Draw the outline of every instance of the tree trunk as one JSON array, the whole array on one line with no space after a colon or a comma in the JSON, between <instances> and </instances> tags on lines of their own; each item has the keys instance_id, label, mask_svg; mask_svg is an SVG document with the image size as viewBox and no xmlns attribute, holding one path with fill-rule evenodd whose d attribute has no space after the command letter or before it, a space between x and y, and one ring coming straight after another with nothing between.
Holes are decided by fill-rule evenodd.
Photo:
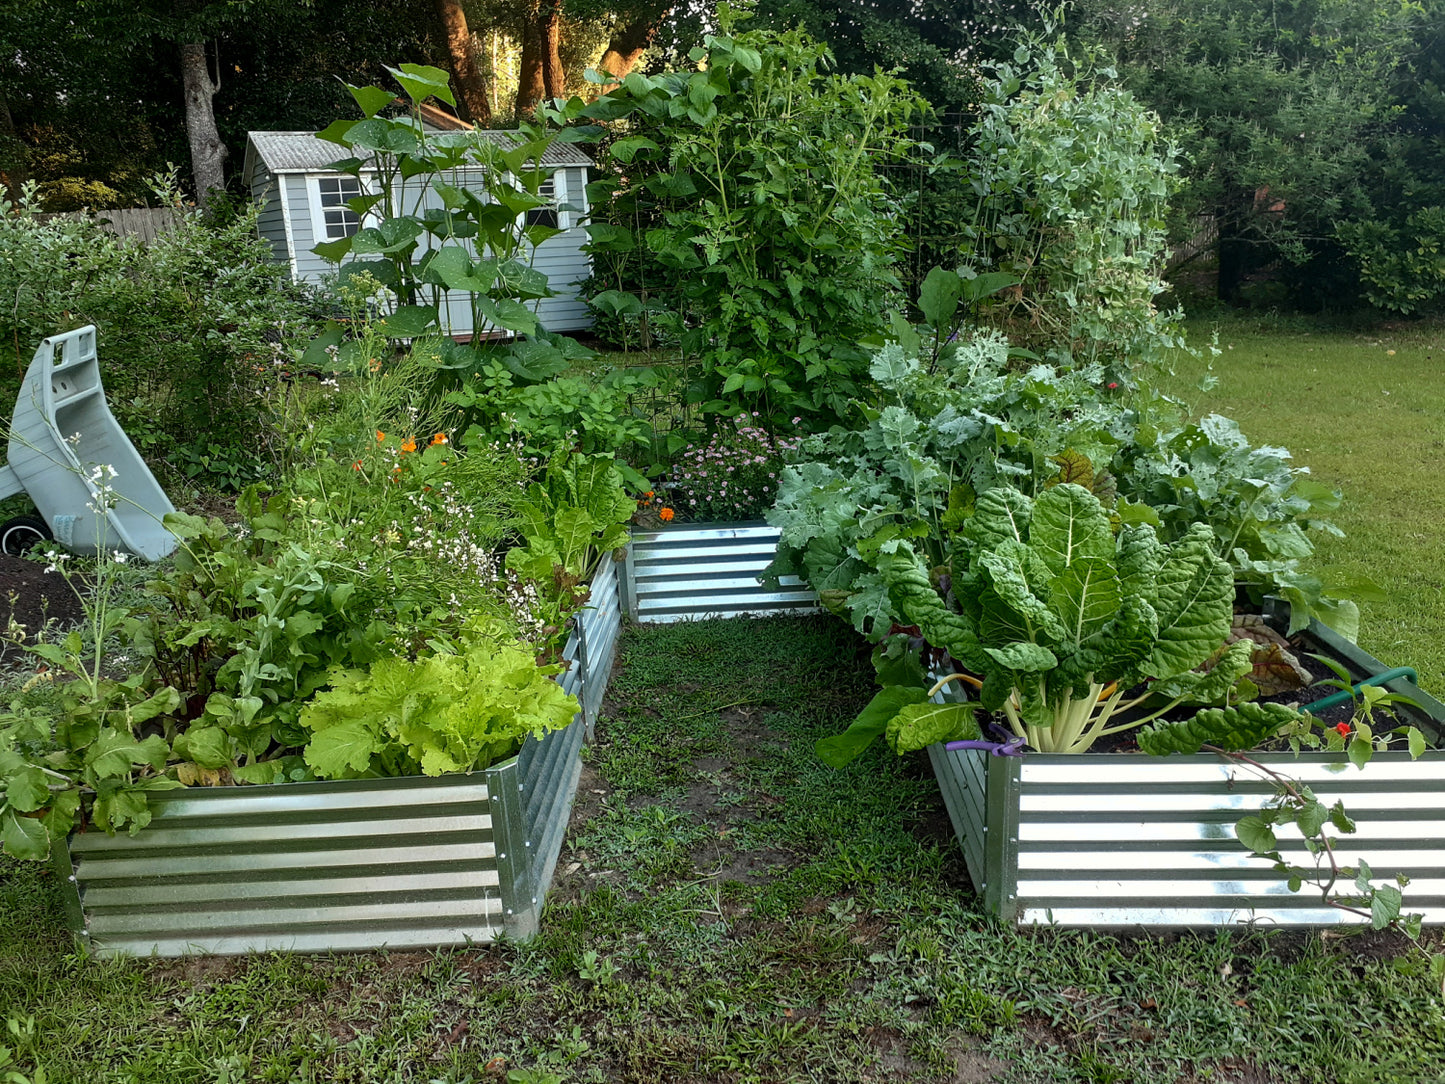
<instances>
[{"instance_id":1,"label":"tree trunk","mask_svg":"<svg viewBox=\"0 0 1445 1084\"><path fill-rule=\"evenodd\" d=\"M654 17L637 19L617 28L597 66L597 71L612 75L614 82L600 86L599 93L605 93L631 72L642 55L651 44L659 25L672 11L670 6L659 11Z\"/></svg>"},{"instance_id":2,"label":"tree trunk","mask_svg":"<svg viewBox=\"0 0 1445 1084\"><path fill-rule=\"evenodd\" d=\"M26 178L25 163L25 149L18 138L12 114L5 95L0 91L0 154L15 155L9 169L0 169L0 185L6 189L11 199L16 199Z\"/></svg>"},{"instance_id":3,"label":"tree trunk","mask_svg":"<svg viewBox=\"0 0 1445 1084\"><path fill-rule=\"evenodd\" d=\"M452 72L456 83L458 107L463 119L481 127L489 127L492 118L486 82L477 64L470 31L459 0L433 0L450 56Z\"/></svg>"},{"instance_id":4,"label":"tree trunk","mask_svg":"<svg viewBox=\"0 0 1445 1084\"><path fill-rule=\"evenodd\" d=\"M198 207L204 210L209 206L213 191L223 191L225 186L224 163L227 151L219 136L214 117L213 98L220 88L210 75L203 41L180 44L186 121Z\"/></svg>"},{"instance_id":5,"label":"tree trunk","mask_svg":"<svg viewBox=\"0 0 1445 1084\"><path fill-rule=\"evenodd\" d=\"M1248 256L1249 244L1246 234L1248 209L1251 205L1253 194L1231 185L1225 202L1216 212L1218 227L1218 263L1216 295L1219 300L1235 305L1239 300L1241 287L1248 271Z\"/></svg>"},{"instance_id":6,"label":"tree trunk","mask_svg":"<svg viewBox=\"0 0 1445 1084\"><path fill-rule=\"evenodd\" d=\"M529 118L537 104L547 96L537 24L537 19L530 17L523 23L522 38L522 48L519 65L519 77L515 111L518 119Z\"/></svg>"},{"instance_id":7,"label":"tree trunk","mask_svg":"<svg viewBox=\"0 0 1445 1084\"><path fill-rule=\"evenodd\" d=\"M538 34L546 96L550 98L566 96L566 79L560 57L560 41L561 31L560 20L562 0L542 0L539 11Z\"/></svg>"}]
</instances>

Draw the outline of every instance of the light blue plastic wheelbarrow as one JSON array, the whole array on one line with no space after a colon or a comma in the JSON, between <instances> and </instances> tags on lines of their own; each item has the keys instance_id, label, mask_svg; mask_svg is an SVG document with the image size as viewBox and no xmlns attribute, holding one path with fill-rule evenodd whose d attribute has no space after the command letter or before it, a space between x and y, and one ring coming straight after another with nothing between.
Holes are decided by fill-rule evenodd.
<instances>
[{"instance_id":1,"label":"light blue plastic wheelbarrow","mask_svg":"<svg viewBox=\"0 0 1445 1084\"><path fill-rule=\"evenodd\" d=\"M73 553L94 555L102 551L124 551L152 561L172 553L177 539L162 525L162 517L175 509L108 407L100 379L94 325L43 340L26 373L14 411L8 446L8 463L0 467L0 499L26 492L42 518L19 516L0 525L0 549L15 555L40 540L52 538Z\"/></svg>"}]
</instances>

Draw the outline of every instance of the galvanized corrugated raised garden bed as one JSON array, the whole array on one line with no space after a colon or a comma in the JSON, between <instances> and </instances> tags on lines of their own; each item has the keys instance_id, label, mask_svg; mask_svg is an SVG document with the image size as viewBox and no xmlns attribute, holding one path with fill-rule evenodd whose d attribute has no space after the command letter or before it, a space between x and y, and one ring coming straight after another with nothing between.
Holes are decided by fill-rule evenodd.
<instances>
[{"instance_id":1,"label":"galvanized corrugated raised garden bed","mask_svg":"<svg viewBox=\"0 0 1445 1084\"><path fill-rule=\"evenodd\" d=\"M989 911L1008 921L1078 927L1263 925L1325 925L1356 920L1307 890L1294 894L1268 862L1253 856L1235 839L1234 823L1275 793L1270 782L1214 753L1156 759L1135 752L993 757L976 750L947 751L939 744L928 751L972 880ZM1326 805L1342 799L1360 831L1339 837L1339 858L1349 866L1365 859L1378 879L1408 874L1406 908L1433 923L1445 922L1445 750L1431 750L1414 762L1404 753L1377 754L1362 772L1349 765L1341 754L1255 754L1252 758L1312 787ZM1385 665L1316 623L1306 632L1315 649L1347 664L1355 682L1385 671ZM1435 738L1445 724L1445 706L1401 678L1386 687L1413 697L1423 710L1397 709ZM1296 835L1294 844L1281 832L1281 850L1302 866L1313 864Z\"/></svg>"},{"instance_id":2,"label":"galvanized corrugated raised garden bed","mask_svg":"<svg viewBox=\"0 0 1445 1084\"><path fill-rule=\"evenodd\" d=\"M817 594L795 577L783 577L777 590L760 583L758 577L775 557L780 530L761 523L701 525L633 533L626 564L624 607L637 622L664 622L711 617L818 612Z\"/></svg>"},{"instance_id":3,"label":"galvanized corrugated raised garden bed","mask_svg":"<svg viewBox=\"0 0 1445 1084\"><path fill-rule=\"evenodd\" d=\"M1352 920L1307 892L1291 893L1271 864L1250 856L1234 837L1234 823L1272 794L1274 788L1214 754L1160 759L1137 754L1027 755L1023 758L991 757L980 751L947 752L938 745L929 751L971 878L989 910L1010 921L1078 926L1208 926L1241 923L1320 925ZM1341 859L1351 865L1363 857L1380 878L1404 871L1411 877L1406 907L1434 923L1445 920L1445 753L1434 749L1415 762L1402 753L1377 755L1362 773L1336 755L1266 756L1256 758L1310 784L1321 798L1342 799L1361 829L1341 841ZM775 555L778 529L753 524L674 527L633 536L625 606L637 620L656 621L749 614L819 612L815 593L795 580L776 592L756 580ZM1385 665L1317 624L1310 629L1315 648L1346 663L1356 681L1385 671ZM1445 706L1401 678L1387 685L1420 701L1423 711L1401 710L1435 738L1445 726Z\"/></svg>"},{"instance_id":4,"label":"galvanized corrugated raised garden bed","mask_svg":"<svg viewBox=\"0 0 1445 1084\"><path fill-rule=\"evenodd\" d=\"M55 852L72 926L83 941L99 954L173 955L278 950L307 951L439 947L532 935L557 861L580 770L579 752L606 688L620 628L618 563L605 556L563 656L573 665L558 679L583 708L569 727L526 742L517 756L476 774L450 777L337 781L175 791L152 797L153 822L134 837L86 831Z\"/></svg>"}]
</instances>

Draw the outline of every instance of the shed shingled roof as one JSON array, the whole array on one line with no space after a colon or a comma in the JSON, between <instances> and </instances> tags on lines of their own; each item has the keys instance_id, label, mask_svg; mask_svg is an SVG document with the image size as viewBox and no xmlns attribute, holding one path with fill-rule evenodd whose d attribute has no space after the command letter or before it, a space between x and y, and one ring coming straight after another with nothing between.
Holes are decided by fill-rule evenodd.
<instances>
[{"instance_id":1,"label":"shed shingled roof","mask_svg":"<svg viewBox=\"0 0 1445 1084\"><path fill-rule=\"evenodd\" d=\"M301 172L324 172L330 164L348 155L344 147L317 138L312 131L254 131L249 133L250 140L268 171L273 174ZM596 164L574 144L554 143L543 152L541 161L542 166L591 166ZM507 146L515 139L515 133L505 130L478 130L477 134Z\"/></svg>"}]
</instances>

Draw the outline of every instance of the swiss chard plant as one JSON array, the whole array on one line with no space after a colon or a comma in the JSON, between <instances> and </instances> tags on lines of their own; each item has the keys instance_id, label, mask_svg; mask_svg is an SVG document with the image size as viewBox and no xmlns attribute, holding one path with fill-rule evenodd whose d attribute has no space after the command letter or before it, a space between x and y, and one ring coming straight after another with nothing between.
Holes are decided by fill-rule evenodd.
<instances>
[{"instance_id":1,"label":"swiss chard plant","mask_svg":"<svg viewBox=\"0 0 1445 1084\"><path fill-rule=\"evenodd\" d=\"M978 736L977 709L1000 713L1015 736L1042 752L1084 752L1100 738L1145 725L1182 702L1207 703L1224 700L1236 680L1250 668L1251 645L1241 642L1215 657L1229 632L1234 592L1230 567L1216 556L1204 527L1167 546L1146 523L1122 527L1117 536L1105 506L1086 489L1066 482L1031 498L1011 488L999 487L981 496L963 529L949 565L935 575L907 542L897 544L880 561L880 574L903 619L980 683L977 702L937 705L930 699L955 673L928 688L908 685L880 692L883 703L908 702L887 718L873 704L851 731L824 749L856 750L871 733L890 733L895 749ZM1218 727L1222 741L1235 729L1252 735L1250 744L1281 725L1268 711L1250 706L1227 711ZM1166 742L1171 731L1161 730L1153 740ZM1208 673L1195 669L1214 657ZM1133 711L1150 700L1148 711Z\"/></svg>"},{"instance_id":2,"label":"swiss chard plant","mask_svg":"<svg viewBox=\"0 0 1445 1084\"><path fill-rule=\"evenodd\" d=\"M901 617L881 575L880 556L902 539L932 564L941 564L979 495L1000 486L1035 494L1066 471L1113 501L1113 484L1106 471L1080 468L1093 462L1107 462L1129 433L1128 417L1096 367L1061 372L1048 365L1014 357L1006 340L990 332L950 341L945 318L939 318L945 330L891 342L876 352L869 370L877 389L876 401L854 403L851 424L805 440L780 480L778 498L767 520L782 530L777 558L769 574L800 576L820 592L826 605L849 618L859 631L878 639ZM1122 516L1139 514L1125 502L1116 502Z\"/></svg>"}]
</instances>

